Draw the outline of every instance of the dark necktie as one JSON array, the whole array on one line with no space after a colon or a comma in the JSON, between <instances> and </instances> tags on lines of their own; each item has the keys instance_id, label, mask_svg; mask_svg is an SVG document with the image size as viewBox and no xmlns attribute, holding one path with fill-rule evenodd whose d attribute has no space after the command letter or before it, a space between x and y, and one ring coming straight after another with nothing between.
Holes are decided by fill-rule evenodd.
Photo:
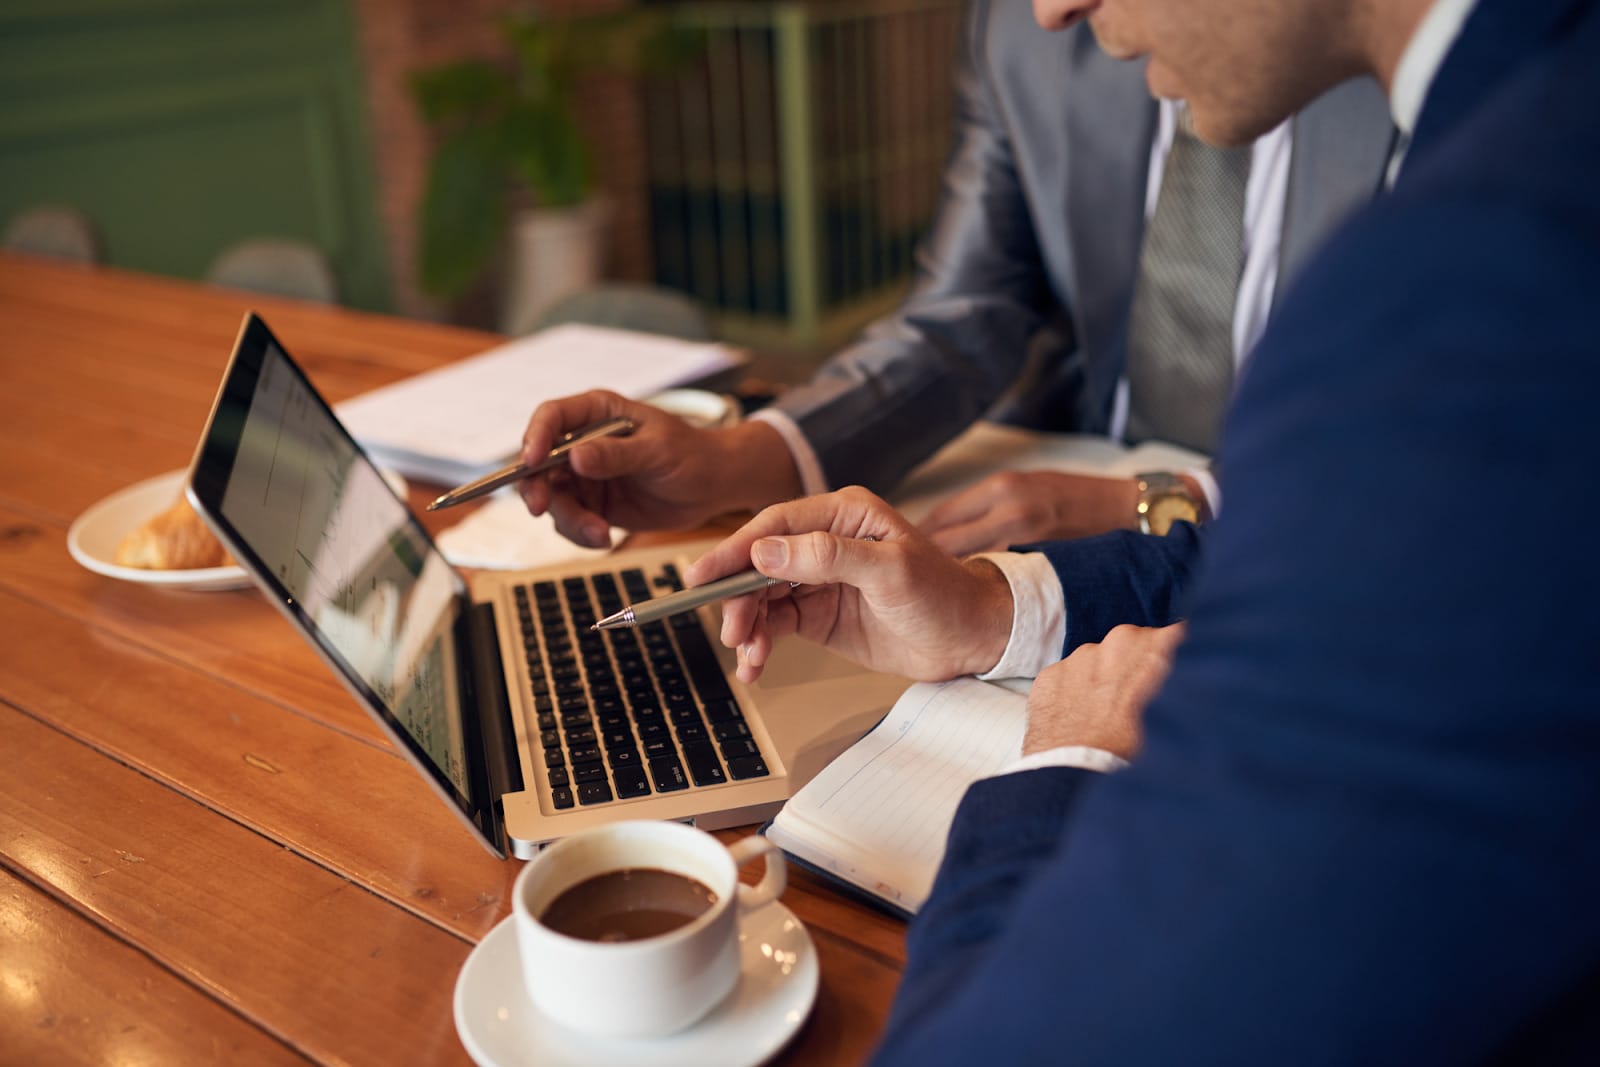
<instances>
[{"instance_id":1,"label":"dark necktie","mask_svg":"<svg viewBox=\"0 0 1600 1067\"><path fill-rule=\"evenodd\" d=\"M1243 264L1243 216L1251 148L1220 149L1204 143L1194 135L1187 107L1180 106L1174 141L1166 161L1155 211L1146 229L1130 317L1127 368L1129 387L1128 440L1158 439L1207 453L1214 451L1219 427L1233 384L1232 321Z\"/></svg>"}]
</instances>

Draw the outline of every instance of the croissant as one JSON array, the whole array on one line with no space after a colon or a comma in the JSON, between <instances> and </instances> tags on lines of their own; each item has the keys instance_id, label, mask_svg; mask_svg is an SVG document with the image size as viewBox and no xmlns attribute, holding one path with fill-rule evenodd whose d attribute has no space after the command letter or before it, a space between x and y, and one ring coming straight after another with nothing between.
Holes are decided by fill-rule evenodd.
<instances>
[{"instance_id":1,"label":"croissant","mask_svg":"<svg viewBox=\"0 0 1600 1067\"><path fill-rule=\"evenodd\" d=\"M166 570L209 568L234 564L233 560L184 497L180 497L171 507L148 520L125 536L117 547L115 558L118 565L143 569Z\"/></svg>"}]
</instances>

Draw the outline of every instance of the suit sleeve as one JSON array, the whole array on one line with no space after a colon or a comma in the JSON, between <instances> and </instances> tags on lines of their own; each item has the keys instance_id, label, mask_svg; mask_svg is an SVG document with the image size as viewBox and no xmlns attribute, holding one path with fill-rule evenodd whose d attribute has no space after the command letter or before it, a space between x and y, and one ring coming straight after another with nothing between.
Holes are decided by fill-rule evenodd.
<instances>
[{"instance_id":1,"label":"suit sleeve","mask_svg":"<svg viewBox=\"0 0 1600 1067\"><path fill-rule=\"evenodd\" d=\"M1456 1063L1593 1061L1600 1046L1600 852L1592 843L1600 806L1597 647L1588 608L1600 600L1591 533L1600 526L1600 494L1562 491L1592 481L1592 400L1600 386L1589 312L1597 256L1592 190L1537 219L1493 189L1470 202L1398 211L1401 194L1330 248L1286 301L1241 386L1221 452L1229 509L1207 533L1206 559L1190 595L1188 636L1145 720L1144 748L1128 770L1094 779L1037 771L975 787L958 815L928 910L914 921L901 993L876 1061L882 1065L945 1063ZM1495 143L1515 181L1554 173ZM1541 102L1544 110L1582 107L1571 99Z\"/></svg>"},{"instance_id":2,"label":"suit sleeve","mask_svg":"<svg viewBox=\"0 0 1600 1067\"><path fill-rule=\"evenodd\" d=\"M1177 523L1164 538L1126 531L1117 531L1090 538L1019 546L1014 550L1040 552L1048 558L1062 586L1066 615L1064 658L1081 644L1101 641L1109 630L1121 624L1156 627L1183 620L1186 595L1200 560L1203 534L1189 523Z\"/></svg>"},{"instance_id":3,"label":"suit sleeve","mask_svg":"<svg viewBox=\"0 0 1600 1067\"><path fill-rule=\"evenodd\" d=\"M1008 136L993 100L985 67L985 29L991 5L980 0L972 4L956 81L956 126L953 149L945 170L942 199L929 234L918 251L918 275L911 293L895 313L871 326L860 341L835 355L809 384L791 391L779 403L813 445L830 485L862 484L882 494L910 469L982 415L1018 377L1028 361L1050 358L1043 348L1063 346L1060 315L1049 292L1029 210L1013 161Z\"/></svg>"}]
</instances>

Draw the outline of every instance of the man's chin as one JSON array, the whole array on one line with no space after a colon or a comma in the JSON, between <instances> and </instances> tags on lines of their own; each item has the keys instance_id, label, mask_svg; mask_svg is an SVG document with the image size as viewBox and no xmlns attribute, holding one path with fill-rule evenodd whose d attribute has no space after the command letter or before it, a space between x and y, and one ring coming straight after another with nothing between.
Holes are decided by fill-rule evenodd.
<instances>
[{"instance_id":1,"label":"man's chin","mask_svg":"<svg viewBox=\"0 0 1600 1067\"><path fill-rule=\"evenodd\" d=\"M1101 50L1114 60L1127 61L1138 59L1144 53L1130 45L1116 40L1113 35L1104 29L1100 21L1092 15L1088 19L1091 32Z\"/></svg>"}]
</instances>

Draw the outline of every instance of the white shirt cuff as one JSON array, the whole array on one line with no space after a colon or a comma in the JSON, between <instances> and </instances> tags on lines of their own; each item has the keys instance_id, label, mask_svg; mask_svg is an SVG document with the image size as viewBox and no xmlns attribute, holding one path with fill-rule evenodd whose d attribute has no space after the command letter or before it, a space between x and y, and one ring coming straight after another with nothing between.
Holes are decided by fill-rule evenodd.
<instances>
[{"instance_id":1,"label":"white shirt cuff","mask_svg":"<svg viewBox=\"0 0 1600 1067\"><path fill-rule=\"evenodd\" d=\"M995 777L1048 767L1069 767L1104 773L1110 773L1128 767L1128 761L1108 751L1086 746L1060 746L1020 757L998 772Z\"/></svg>"},{"instance_id":2,"label":"white shirt cuff","mask_svg":"<svg viewBox=\"0 0 1600 1067\"><path fill-rule=\"evenodd\" d=\"M783 439L790 452L801 481L803 495L815 495L828 492L830 488L821 467L819 458L795 421L785 413L769 407L757 411L749 417L749 421L761 421L775 429Z\"/></svg>"},{"instance_id":3,"label":"white shirt cuff","mask_svg":"<svg viewBox=\"0 0 1600 1067\"><path fill-rule=\"evenodd\" d=\"M1222 499L1220 487L1209 468L1198 468L1183 472L1197 482L1205 499L1210 517L1214 520L1220 515Z\"/></svg>"},{"instance_id":4,"label":"white shirt cuff","mask_svg":"<svg viewBox=\"0 0 1600 1067\"><path fill-rule=\"evenodd\" d=\"M978 554L975 558L986 560L998 568L1005 577L1012 593L1014 607L1011 634L1003 656L990 670L977 676L984 680L1034 677L1044 668L1060 660L1066 633L1066 609L1061 584L1047 557L1037 552L999 552Z\"/></svg>"}]
</instances>

